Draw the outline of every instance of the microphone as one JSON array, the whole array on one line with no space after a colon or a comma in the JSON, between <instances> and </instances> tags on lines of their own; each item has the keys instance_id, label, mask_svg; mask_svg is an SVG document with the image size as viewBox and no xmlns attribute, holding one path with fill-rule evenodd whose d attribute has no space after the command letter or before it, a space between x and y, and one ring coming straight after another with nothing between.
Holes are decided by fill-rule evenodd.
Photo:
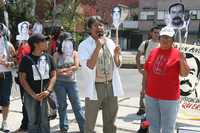
<instances>
[{"instance_id":1,"label":"microphone","mask_svg":"<svg viewBox=\"0 0 200 133\"><path fill-rule=\"evenodd\" d=\"M103 37L104 35L104 33L103 32L99 32L98 34L97 32L98 37Z\"/></svg>"}]
</instances>

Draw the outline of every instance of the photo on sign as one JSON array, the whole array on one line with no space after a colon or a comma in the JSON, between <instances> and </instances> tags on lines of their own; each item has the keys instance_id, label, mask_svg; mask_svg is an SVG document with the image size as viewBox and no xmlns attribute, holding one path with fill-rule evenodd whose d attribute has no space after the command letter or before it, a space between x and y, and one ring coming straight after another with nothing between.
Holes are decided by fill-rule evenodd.
<instances>
[{"instance_id":1,"label":"photo on sign","mask_svg":"<svg viewBox=\"0 0 200 133\"><path fill-rule=\"evenodd\" d=\"M181 94L180 105L180 109L178 115L179 118L181 119L196 120L200 120L200 78L200 47L198 46L188 44L184 44L176 43L177 47L179 48L181 52L185 53L186 58L187 62L190 68L190 73L185 77L180 77L180 90Z\"/></svg>"},{"instance_id":2,"label":"photo on sign","mask_svg":"<svg viewBox=\"0 0 200 133\"><path fill-rule=\"evenodd\" d=\"M175 29L182 29L184 26L184 17L185 9L183 4L181 3L175 3L171 5L170 5L168 10L169 12L169 19L170 23L169 21L170 26L174 28Z\"/></svg>"},{"instance_id":3,"label":"photo on sign","mask_svg":"<svg viewBox=\"0 0 200 133\"><path fill-rule=\"evenodd\" d=\"M185 53L187 62L190 68L190 72L187 77L182 77L180 81L181 91L181 96L189 96L195 98L200 98L199 93L200 93L198 88L197 88L199 84L200 76L199 78L200 68L200 62L199 58L198 58L194 55L191 53Z\"/></svg>"},{"instance_id":4,"label":"photo on sign","mask_svg":"<svg viewBox=\"0 0 200 133\"><path fill-rule=\"evenodd\" d=\"M112 13L113 25L116 27L114 28L118 28L121 22L121 8L117 6L118 7L114 7Z\"/></svg>"}]
</instances>

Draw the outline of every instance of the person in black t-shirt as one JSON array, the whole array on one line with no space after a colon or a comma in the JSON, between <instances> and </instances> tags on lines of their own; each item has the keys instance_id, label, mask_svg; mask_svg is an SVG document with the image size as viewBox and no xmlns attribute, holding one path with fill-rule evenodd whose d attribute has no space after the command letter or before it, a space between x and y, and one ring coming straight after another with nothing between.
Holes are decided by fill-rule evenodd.
<instances>
[{"instance_id":1,"label":"person in black t-shirt","mask_svg":"<svg viewBox=\"0 0 200 133\"><path fill-rule=\"evenodd\" d=\"M24 99L25 106L27 111L29 121L28 130L29 133L50 133L50 128L48 118L47 101L46 97L52 92L56 77L55 65L51 56L50 55L43 52L47 50L46 38L43 34L36 33L31 36L28 40L28 42L31 48L31 52L29 56L24 56L19 66L19 78L22 85L25 90Z\"/></svg>"}]
</instances>

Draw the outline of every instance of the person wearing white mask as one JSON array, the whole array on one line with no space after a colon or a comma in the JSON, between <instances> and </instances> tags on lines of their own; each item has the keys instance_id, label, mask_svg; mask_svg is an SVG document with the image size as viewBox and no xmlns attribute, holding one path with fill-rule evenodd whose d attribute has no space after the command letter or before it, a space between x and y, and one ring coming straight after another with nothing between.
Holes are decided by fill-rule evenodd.
<instances>
[{"instance_id":1,"label":"person wearing white mask","mask_svg":"<svg viewBox=\"0 0 200 133\"><path fill-rule=\"evenodd\" d=\"M37 21L33 26L32 30L34 34L35 33L39 33L42 34L43 30L43 26L40 21Z\"/></svg>"},{"instance_id":2,"label":"person wearing white mask","mask_svg":"<svg viewBox=\"0 0 200 133\"><path fill-rule=\"evenodd\" d=\"M67 133L67 132L69 128L67 114L67 101L66 96L68 96L70 101L77 121L79 126L80 132L83 133L84 131L84 127L85 119L82 108L81 107L80 101L79 90L77 83L76 76L76 74L75 74L79 67L79 59L77 53L75 49L75 44L72 38L72 35L68 32L63 32L59 37L57 47L58 51L54 53L54 58L55 62L57 65L57 78L55 86L55 92L57 97L58 105L58 109L60 124L60 129L62 133Z\"/></svg>"}]
</instances>

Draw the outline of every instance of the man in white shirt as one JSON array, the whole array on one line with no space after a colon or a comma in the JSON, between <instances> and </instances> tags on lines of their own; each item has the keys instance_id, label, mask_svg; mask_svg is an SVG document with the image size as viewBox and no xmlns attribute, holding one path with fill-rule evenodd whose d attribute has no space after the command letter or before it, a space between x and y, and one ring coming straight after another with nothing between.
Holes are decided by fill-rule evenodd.
<instances>
[{"instance_id":1,"label":"man in white shirt","mask_svg":"<svg viewBox=\"0 0 200 133\"><path fill-rule=\"evenodd\" d=\"M136 61L137 67L139 72L143 75L143 67L140 61L140 58L143 54L145 59L145 61L148 57L148 56L153 48L155 48L159 46L159 36L160 28L158 27L153 27L150 31L150 39L143 41L139 47L138 50L136 57ZM139 109L137 113L137 115L141 115L145 113L145 108L143 100L144 99L144 95L143 80L142 81L142 89L140 95L140 105Z\"/></svg>"},{"instance_id":2,"label":"man in white shirt","mask_svg":"<svg viewBox=\"0 0 200 133\"><path fill-rule=\"evenodd\" d=\"M85 124L85 128L84 133L93 133L94 131L96 121L98 113L99 107L102 106L103 120L103 133L116 133L115 121L118 109L118 105L117 96L122 96L124 92L123 91L119 75L118 68L121 63L121 50L118 43L116 44L110 39L104 36L104 25L101 17L97 16L93 16L88 19L87 27L89 28L90 36L80 44L78 50L80 61L82 73L84 77L85 81L84 90L85 88L85 115L86 119Z\"/></svg>"}]
</instances>

